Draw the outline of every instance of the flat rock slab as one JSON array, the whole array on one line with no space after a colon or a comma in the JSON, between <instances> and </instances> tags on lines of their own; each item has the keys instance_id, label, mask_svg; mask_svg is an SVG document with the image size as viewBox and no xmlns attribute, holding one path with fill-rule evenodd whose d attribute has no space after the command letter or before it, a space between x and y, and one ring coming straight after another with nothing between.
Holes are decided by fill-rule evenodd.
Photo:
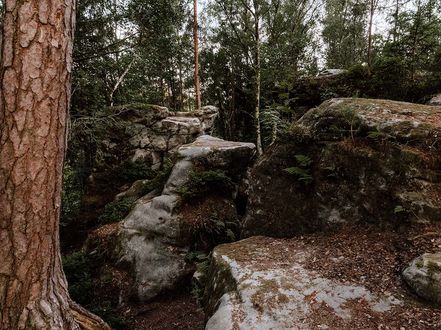
<instances>
[{"instance_id":1,"label":"flat rock slab","mask_svg":"<svg viewBox=\"0 0 441 330\"><path fill-rule=\"evenodd\" d=\"M427 234L431 229L417 229L402 233L391 231L380 232L374 227L358 228L350 227L340 232L332 234L320 234L294 239L275 239L263 237L254 237L235 243L218 246L214 251L208 277L209 281L205 293L205 309L211 317L205 328L211 330L228 329L434 329L441 324L441 313L439 309L424 305L407 290L400 277L400 258L407 259L432 244L434 249L440 242ZM413 247L406 246L396 247L415 234L418 238Z\"/></svg>"}]
</instances>

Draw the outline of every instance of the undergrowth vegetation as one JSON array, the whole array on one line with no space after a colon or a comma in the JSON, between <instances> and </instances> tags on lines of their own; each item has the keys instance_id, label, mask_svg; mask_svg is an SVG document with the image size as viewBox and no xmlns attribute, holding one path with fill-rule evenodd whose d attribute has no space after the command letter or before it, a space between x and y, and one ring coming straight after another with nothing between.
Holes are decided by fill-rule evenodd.
<instances>
[{"instance_id":1,"label":"undergrowth vegetation","mask_svg":"<svg viewBox=\"0 0 441 330\"><path fill-rule=\"evenodd\" d=\"M101 317L115 330L125 329L125 322L117 312L117 302L109 300L104 297L97 296L96 292L106 286L106 281L100 282L96 280L95 274L101 271L100 263L91 256L82 250L65 255L62 259L63 267L69 286L69 293L71 298L76 302L80 304L92 312Z\"/></svg>"},{"instance_id":2,"label":"undergrowth vegetation","mask_svg":"<svg viewBox=\"0 0 441 330\"><path fill-rule=\"evenodd\" d=\"M180 188L180 193L184 200L188 200L203 196L211 192L223 196L230 196L234 189L234 183L230 177L226 175L225 171L217 170L209 170L207 171L194 171L190 174L190 178L187 184Z\"/></svg>"}]
</instances>

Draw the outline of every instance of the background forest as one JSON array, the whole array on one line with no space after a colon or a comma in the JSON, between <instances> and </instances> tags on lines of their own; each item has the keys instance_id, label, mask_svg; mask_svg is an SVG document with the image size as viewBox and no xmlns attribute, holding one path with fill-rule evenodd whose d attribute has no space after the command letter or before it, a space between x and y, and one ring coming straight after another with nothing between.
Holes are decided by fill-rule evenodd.
<instances>
[{"instance_id":1,"label":"background forest","mask_svg":"<svg viewBox=\"0 0 441 330\"><path fill-rule=\"evenodd\" d=\"M441 91L441 0L200 0L198 22L202 105L214 105L220 110L215 135L231 141L257 142L257 152L274 142L279 132L309 109L333 97L365 97L424 103ZM148 192L162 187L170 172L171 164L152 171L150 164L126 163L112 173L115 187L106 187L111 198L98 213L83 207L86 182L96 167L104 131L118 114L118 108L130 104L133 109L147 104L164 106L173 112L190 112L195 110L193 16L193 0L78 0L75 38L69 140L65 169L61 235L65 271L68 278L73 299L102 317L115 328L124 328L124 321L113 310L119 303L106 298L106 279L97 271L101 266L94 256L87 255L80 249L90 229L125 217L134 204L134 200L110 203L118 187L147 177L151 182ZM100 277L101 286L93 283L93 277Z\"/></svg>"}]
</instances>

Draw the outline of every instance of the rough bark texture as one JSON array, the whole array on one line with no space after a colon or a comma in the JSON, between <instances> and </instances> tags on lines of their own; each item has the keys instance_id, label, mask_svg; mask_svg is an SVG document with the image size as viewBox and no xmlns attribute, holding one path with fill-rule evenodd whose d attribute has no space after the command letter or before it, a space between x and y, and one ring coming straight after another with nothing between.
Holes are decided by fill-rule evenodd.
<instances>
[{"instance_id":1,"label":"rough bark texture","mask_svg":"<svg viewBox=\"0 0 441 330\"><path fill-rule=\"evenodd\" d=\"M66 122L70 93L70 78L75 0L6 0L6 11L3 29L2 59L0 75L1 82L0 97L0 288L0 329L101 329L107 327L101 320L89 314L70 300L60 258L58 226L60 210L62 182L62 172L65 144Z\"/></svg>"}]
</instances>

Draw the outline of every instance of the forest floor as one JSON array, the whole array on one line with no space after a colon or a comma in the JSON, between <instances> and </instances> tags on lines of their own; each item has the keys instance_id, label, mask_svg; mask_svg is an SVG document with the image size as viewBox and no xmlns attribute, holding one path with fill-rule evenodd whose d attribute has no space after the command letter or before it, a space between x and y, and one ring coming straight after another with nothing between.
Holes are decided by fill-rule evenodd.
<instances>
[{"instance_id":1,"label":"forest floor","mask_svg":"<svg viewBox=\"0 0 441 330\"><path fill-rule=\"evenodd\" d=\"M379 314L372 318L366 317L361 305L357 303L351 308L352 320L358 329L441 329L441 309L424 302L411 291L402 278L402 272L413 259L425 253L432 253L441 251L441 224L422 224L408 225L397 228L380 228L374 225L348 225L335 232L319 233L302 237L300 240L292 239L286 243L290 244L308 246L312 247L314 251L312 257L306 264L306 268L318 273L323 277L345 283L363 286L376 295L392 294L405 303L394 308L391 312ZM320 320L314 317L327 317L325 312L312 316L314 323L320 324Z\"/></svg>"},{"instance_id":2,"label":"forest floor","mask_svg":"<svg viewBox=\"0 0 441 330\"><path fill-rule=\"evenodd\" d=\"M204 313L191 293L186 290L185 291L172 295L161 297L149 303L129 306L123 311L127 321L127 329L134 330L202 330L205 326L205 317Z\"/></svg>"},{"instance_id":3,"label":"forest floor","mask_svg":"<svg viewBox=\"0 0 441 330\"><path fill-rule=\"evenodd\" d=\"M304 249L312 252L311 256L303 266L308 270L318 273L321 277L340 282L364 287L377 296L393 295L405 304L393 308L391 312L368 317L363 304L356 302L351 307L352 322L357 330L366 329L441 329L441 309L424 302L413 293L402 279L402 272L413 259L424 253L432 253L441 251L441 223L434 224L402 224L401 226L365 224L344 225L337 229L281 240L287 249L294 251ZM126 329L131 330L200 330L204 329L206 319L203 311L192 294L189 284L178 292L167 294L148 303L141 304L131 303L119 309L118 313L126 322ZM309 322L313 329L320 325L324 317L329 319L332 315L322 311L311 314ZM332 329L341 329L338 319ZM110 286L105 286L106 293L109 294ZM119 292L119 288L115 288L115 292ZM120 283L125 281L120 279Z\"/></svg>"}]
</instances>

